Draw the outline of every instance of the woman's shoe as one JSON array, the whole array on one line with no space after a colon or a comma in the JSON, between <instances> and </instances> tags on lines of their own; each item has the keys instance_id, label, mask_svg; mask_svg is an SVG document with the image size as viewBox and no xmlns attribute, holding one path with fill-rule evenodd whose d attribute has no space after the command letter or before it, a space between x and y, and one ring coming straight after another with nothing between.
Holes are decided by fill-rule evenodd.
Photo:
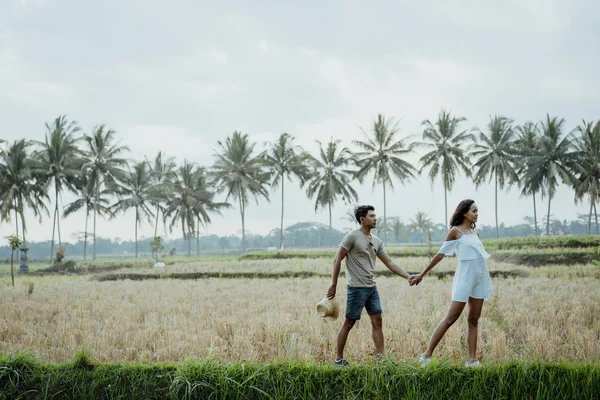
<instances>
[{"instance_id":1,"label":"woman's shoe","mask_svg":"<svg viewBox=\"0 0 600 400\"><path fill-rule=\"evenodd\" d=\"M465 365L466 367L471 368L477 368L482 367L482 364L478 361L471 362L467 361Z\"/></svg>"},{"instance_id":2,"label":"woman's shoe","mask_svg":"<svg viewBox=\"0 0 600 400\"><path fill-rule=\"evenodd\" d=\"M421 354L417 359L417 360L423 367L428 365L428 364L432 362L432 361L431 357L425 357L423 353L422 356Z\"/></svg>"}]
</instances>

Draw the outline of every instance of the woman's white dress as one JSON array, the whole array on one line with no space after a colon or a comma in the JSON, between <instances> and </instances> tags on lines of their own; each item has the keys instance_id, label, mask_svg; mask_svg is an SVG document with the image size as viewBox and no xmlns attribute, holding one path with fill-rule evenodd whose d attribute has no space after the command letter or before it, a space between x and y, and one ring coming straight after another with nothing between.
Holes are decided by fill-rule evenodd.
<instances>
[{"instance_id":1,"label":"woman's white dress","mask_svg":"<svg viewBox=\"0 0 600 400\"><path fill-rule=\"evenodd\" d=\"M466 234L461 231L462 235L458 239L450 241L445 241L438 252L449 256L457 253L458 265L454 277L452 285L452 300L459 302L467 302L469 297L488 300L491 295L491 281L488 269L485 260L491 256L486 252L482 243L477 234Z\"/></svg>"}]
</instances>

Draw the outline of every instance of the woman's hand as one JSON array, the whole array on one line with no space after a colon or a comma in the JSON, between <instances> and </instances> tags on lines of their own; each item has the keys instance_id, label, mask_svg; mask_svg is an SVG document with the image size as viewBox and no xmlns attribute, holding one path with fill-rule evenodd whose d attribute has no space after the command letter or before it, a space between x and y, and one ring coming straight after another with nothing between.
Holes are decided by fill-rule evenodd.
<instances>
[{"instance_id":1,"label":"woman's hand","mask_svg":"<svg viewBox=\"0 0 600 400\"><path fill-rule=\"evenodd\" d=\"M419 284L422 280L424 277L424 276L421 272L421 274L411 276L410 280L409 282L411 286L415 286Z\"/></svg>"}]
</instances>

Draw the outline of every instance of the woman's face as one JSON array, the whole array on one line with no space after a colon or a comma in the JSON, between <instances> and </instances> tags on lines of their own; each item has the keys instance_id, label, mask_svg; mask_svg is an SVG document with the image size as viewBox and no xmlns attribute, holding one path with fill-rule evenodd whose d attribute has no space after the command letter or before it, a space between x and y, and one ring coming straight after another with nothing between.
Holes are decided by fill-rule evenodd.
<instances>
[{"instance_id":1,"label":"woman's face","mask_svg":"<svg viewBox=\"0 0 600 400\"><path fill-rule=\"evenodd\" d=\"M474 202L469 209L469 211L464 215L465 219L469 221L471 223L476 223L478 219L478 208L477 206Z\"/></svg>"}]
</instances>

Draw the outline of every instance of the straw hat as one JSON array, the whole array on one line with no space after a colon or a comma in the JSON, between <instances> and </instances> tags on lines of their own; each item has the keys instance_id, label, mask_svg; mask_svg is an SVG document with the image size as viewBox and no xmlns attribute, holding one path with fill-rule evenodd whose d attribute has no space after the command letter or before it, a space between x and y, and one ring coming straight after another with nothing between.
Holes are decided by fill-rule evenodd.
<instances>
[{"instance_id":1,"label":"straw hat","mask_svg":"<svg viewBox=\"0 0 600 400\"><path fill-rule=\"evenodd\" d=\"M339 306L335 300L330 300L326 298L320 301L317 305L317 311L321 317L326 318L332 320L336 320L339 315Z\"/></svg>"}]
</instances>

